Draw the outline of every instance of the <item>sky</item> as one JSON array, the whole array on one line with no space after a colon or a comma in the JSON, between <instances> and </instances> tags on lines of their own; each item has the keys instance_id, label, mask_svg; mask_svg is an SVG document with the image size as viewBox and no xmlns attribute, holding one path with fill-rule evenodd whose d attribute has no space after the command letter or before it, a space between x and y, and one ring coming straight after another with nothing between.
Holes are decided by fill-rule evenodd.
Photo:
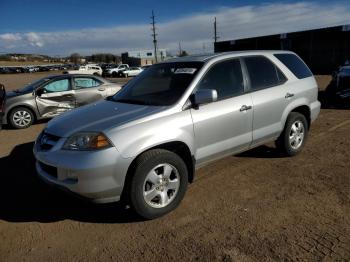
<instances>
[{"instance_id":1,"label":"sky","mask_svg":"<svg viewBox=\"0 0 350 262\"><path fill-rule=\"evenodd\" d=\"M176 55L180 41L183 50L193 53L205 53L213 51L213 21L216 16L219 40L228 40L296 31L315 28L345 24L350 24L350 1L346 0L342 1L282 1L198 0L155 1L151 0L130 1L92 0L0 0L0 53L30 53L45 54L55 56L65 56L75 52L85 55L102 52L117 54L134 50L152 49L150 17L153 9L155 13L159 47L168 49L172 53Z\"/></svg>"}]
</instances>

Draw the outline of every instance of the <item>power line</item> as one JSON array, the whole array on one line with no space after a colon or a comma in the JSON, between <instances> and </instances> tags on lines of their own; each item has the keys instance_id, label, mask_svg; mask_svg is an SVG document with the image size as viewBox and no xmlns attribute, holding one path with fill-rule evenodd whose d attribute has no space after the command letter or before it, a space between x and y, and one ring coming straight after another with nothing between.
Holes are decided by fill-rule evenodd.
<instances>
[{"instance_id":1,"label":"power line","mask_svg":"<svg viewBox=\"0 0 350 262\"><path fill-rule=\"evenodd\" d=\"M157 37L155 25L156 21L155 23L155 17L153 9L152 11L152 15L151 17L152 21L151 26L152 24L152 30L153 34L152 35L153 39L154 49L155 62L157 63L157 42L156 35Z\"/></svg>"}]
</instances>

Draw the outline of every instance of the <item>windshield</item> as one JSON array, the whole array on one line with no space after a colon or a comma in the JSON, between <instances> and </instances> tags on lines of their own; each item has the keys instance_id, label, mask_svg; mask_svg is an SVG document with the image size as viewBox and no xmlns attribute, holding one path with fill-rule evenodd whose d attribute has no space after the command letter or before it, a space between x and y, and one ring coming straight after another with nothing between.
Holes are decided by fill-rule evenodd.
<instances>
[{"instance_id":1,"label":"windshield","mask_svg":"<svg viewBox=\"0 0 350 262\"><path fill-rule=\"evenodd\" d=\"M126 84L119 93L113 96L112 100L118 102L137 104L160 106L168 106L173 104L179 100L186 90L204 63L200 62L181 62L176 63L157 64L142 72L137 77Z\"/></svg>"},{"instance_id":2,"label":"windshield","mask_svg":"<svg viewBox=\"0 0 350 262\"><path fill-rule=\"evenodd\" d=\"M16 90L18 92L24 93L28 93L34 91L34 89L44 83L50 80L49 78L44 78L42 79L41 79L35 82L31 83L30 83L24 87Z\"/></svg>"}]
</instances>

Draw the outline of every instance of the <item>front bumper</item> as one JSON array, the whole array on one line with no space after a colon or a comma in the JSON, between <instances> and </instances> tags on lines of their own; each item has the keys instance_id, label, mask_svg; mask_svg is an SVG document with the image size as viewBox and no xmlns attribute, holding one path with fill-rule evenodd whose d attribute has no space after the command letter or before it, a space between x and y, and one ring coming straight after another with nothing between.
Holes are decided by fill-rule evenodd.
<instances>
[{"instance_id":1,"label":"front bumper","mask_svg":"<svg viewBox=\"0 0 350 262\"><path fill-rule=\"evenodd\" d=\"M122 158L115 147L97 151L78 151L60 150L65 140L61 138L54 147L47 151L42 151L36 142L33 150L36 160L36 169L39 177L46 182L59 188L76 194L96 203L105 203L119 201L122 193L127 170L132 160L128 158Z\"/></svg>"}]
</instances>

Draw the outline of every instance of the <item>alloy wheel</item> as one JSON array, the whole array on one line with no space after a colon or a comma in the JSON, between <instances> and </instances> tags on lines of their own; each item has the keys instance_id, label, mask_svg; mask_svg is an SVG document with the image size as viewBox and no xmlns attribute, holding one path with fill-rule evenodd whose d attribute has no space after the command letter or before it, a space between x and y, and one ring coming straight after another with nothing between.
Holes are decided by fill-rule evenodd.
<instances>
[{"instance_id":1,"label":"alloy wheel","mask_svg":"<svg viewBox=\"0 0 350 262\"><path fill-rule=\"evenodd\" d=\"M13 115L13 121L16 125L20 127L24 127L30 124L32 120L32 117L30 113L26 111L22 110L18 111L16 111Z\"/></svg>"},{"instance_id":2,"label":"alloy wheel","mask_svg":"<svg viewBox=\"0 0 350 262\"><path fill-rule=\"evenodd\" d=\"M294 122L291 127L289 137L289 142L291 147L295 150L299 149L303 142L305 133L305 129L303 124L302 121L298 120L299 121Z\"/></svg>"},{"instance_id":3,"label":"alloy wheel","mask_svg":"<svg viewBox=\"0 0 350 262\"><path fill-rule=\"evenodd\" d=\"M148 173L144 182L143 189L143 196L146 203L150 206L154 208L163 208L171 203L175 198L179 190L180 184L180 176L177 169L173 166L167 163L165 163L156 166Z\"/></svg>"}]
</instances>

